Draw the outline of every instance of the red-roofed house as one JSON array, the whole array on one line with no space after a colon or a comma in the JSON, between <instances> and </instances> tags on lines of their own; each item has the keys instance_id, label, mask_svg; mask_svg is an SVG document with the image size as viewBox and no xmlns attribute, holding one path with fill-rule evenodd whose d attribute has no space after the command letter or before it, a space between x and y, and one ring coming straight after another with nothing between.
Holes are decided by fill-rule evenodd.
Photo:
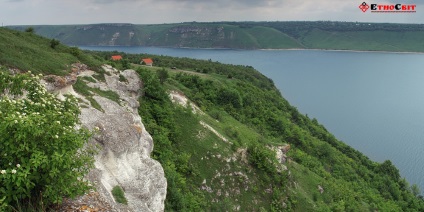
<instances>
[{"instance_id":1,"label":"red-roofed house","mask_svg":"<svg viewBox=\"0 0 424 212\"><path fill-rule=\"evenodd\" d=\"M153 66L153 60L149 58L145 58L141 60L141 64L145 64L147 66Z\"/></svg>"},{"instance_id":2,"label":"red-roofed house","mask_svg":"<svg viewBox=\"0 0 424 212\"><path fill-rule=\"evenodd\" d=\"M110 57L112 58L111 59L114 61L122 60L122 56L120 55L114 55Z\"/></svg>"}]
</instances>

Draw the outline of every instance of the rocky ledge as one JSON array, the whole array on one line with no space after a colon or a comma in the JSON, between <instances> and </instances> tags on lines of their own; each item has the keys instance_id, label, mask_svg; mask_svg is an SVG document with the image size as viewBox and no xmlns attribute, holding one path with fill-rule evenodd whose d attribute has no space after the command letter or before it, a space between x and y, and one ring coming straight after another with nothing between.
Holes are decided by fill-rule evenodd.
<instances>
[{"instance_id":1,"label":"rocky ledge","mask_svg":"<svg viewBox=\"0 0 424 212\"><path fill-rule=\"evenodd\" d=\"M88 178L96 188L101 200L110 205L112 211L163 211L167 185L163 169L160 163L149 157L154 147L152 138L145 128L138 113L140 90L142 83L137 73L133 70L119 71L107 65L102 67L106 72L104 81L87 82L88 87L99 89L103 91L111 91L119 95L118 101L102 97L93 92L92 98L98 103L103 111L94 108L87 98L75 92L71 85L56 87L53 82L45 87L56 90L60 97L64 94L70 93L80 99L82 107L80 117L83 126L91 130L97 131L91 141L99 145L100 151L95 157L95 169L91 171ZM128 201L128 205L116 203L110 191L116 186L120 186L123 190ZM77 75L89 77L95 73L87 69ZM127 80L120 80L123 76Z\"/></svg>"}]
</instances>

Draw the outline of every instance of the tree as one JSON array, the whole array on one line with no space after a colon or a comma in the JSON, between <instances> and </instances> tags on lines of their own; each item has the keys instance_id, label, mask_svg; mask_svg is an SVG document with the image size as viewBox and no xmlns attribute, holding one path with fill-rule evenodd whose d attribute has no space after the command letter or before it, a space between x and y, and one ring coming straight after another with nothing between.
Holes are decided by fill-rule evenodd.
<instances>
[{"instance_id":1,"label":"tree","mask_svg":"<svg viewBox=\"0 0 424 212\"><path fill-rule=\"evenodd\" d=\"M411 190L413 194L413 195L417 197L420 193L420 190L418 186L416 185L418 184L414 184L411 186Z\"/></svg>"},{"instance_id":2,"label":"tree","mask_svg":"<svg viewBox=\"0 0 424 212\"><path fill-rule=\"evenodd\" d=\"M161 69L157 72L157 73L160 83L162 84L168 79L169 75L168 71L163 68Z\"/></svg>"},{"instance_id":3,"label":"tree","mask_svg":"<svg viewBox=\"0 0 424 212\"><path fill-rule=\"evenodd\" d=\"M125 69L130 69L131 67L131 65L128 59L123 59L121 60L122 68Z\"/></svg>"},{"instance_id":4,"label":"tree","mask_svg":"<svg viewBox=\"0 0 424 212\"><path fill-rule=\"evenodd\" d=\"M0 69L0 177L0 197L4 197L3 202L10 205L19 204L30 204L36 198L41 198L45 204L61 202L64 196L73 197L83 194L89 189L88 183L82 180L93 166L93 149L86 143L91 135L87 129L76 127L80 124L78 116L80 112L76 99L70 96L66 100L62 101L46 91L44 87L39 82L39 77L27 74L11 75Z\"/></svg>"},{"instance_id":5,"label":"tree","mask_svg":"<svg viewBox=\"0 0 424 212\"><path fill-rule=\"evenodd\" d=\"M78 57L80 56L81 52L79 48L77 47L71 47L69 50L69 51L73 56Z\"/></svg>"}]
</instances>

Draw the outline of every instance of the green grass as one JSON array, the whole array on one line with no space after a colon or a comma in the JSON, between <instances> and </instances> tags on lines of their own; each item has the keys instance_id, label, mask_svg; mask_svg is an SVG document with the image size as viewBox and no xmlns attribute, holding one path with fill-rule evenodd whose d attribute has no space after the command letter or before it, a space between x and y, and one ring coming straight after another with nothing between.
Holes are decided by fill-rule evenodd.
<instances>
[{"instance_id":1,"label":"green grass","mask_svg":"<svg viewBox=\"0 0 424 212\"><path fill-rule=\"evenodd\" d=\"M88 82L96 83L97 82L93 77L89 76L84 76L81 78Z\"/></svg>"},{"instance_id":2,"label":"green grass","mask_svg":"<svg viewBox=\"0 0 424 212\"><path fill-rule=\"evenodd\" d=\"M64 75L70 72L70 64L80 61L95 69L100 66L101 62L94 58L90 55L82 54L75 56L71 54L71 48L61 44L55 47L54 49L50 47L50 40L32 33L16 31L5 28L0 28L0 64L12 68L16 68L25 71L31 70L35 74L41 73L46 74Z\"/></svg>"},{"instance_id":3,"label":"green grass","mask_svg":"<svg viewBox=\"0 0 424 212\"><path fill-rule=\"evenodd\" d=\"M96 100L93 97L94 94L107 98L119 104L120 104L120 97L116 92L109 90L105 91L98 88L94 88L89 86L82 80L80 79L84 79L86 78L79 77L77 81L73 86L74 90L78 93L86 97L90 102L92 106L100 111L104 111L103 110ZM93 80L95 79L90 78Z\"/></svg>"},{"instance_id":4,"label":"green grass","mask_svg":"<svg viewBox=\"0 0 424 212\"><path fill-rule=\"evenodd\" d=\"M112 191L112 195L113 195L116 202L127 205L128 203L126 197L125 199L125 194L121 187L117 185L118 186L113 187Z\"/></svg>"},{"instance_id":5,"label":"green grass","mask_svg":"<svg viewBox=\"0 0 424 212\"><path fill-rule=\"evenodd\" d=\"M105 91L98 88L91 88L90 86L90 90L97 94L101 96L109 99L119 104L120 104L120 97L116 92L109 90Z\"/></svg>"},{"instance_id":6,"label":"green grass","mask_svg":"<svg viewBox=\"0 0 424 212\"><path fill-rule=\"evenodd\" d=\"M290 48L303 48L301 44L299 44L296 40L285 34L275 29L267 27L261 27L259 26L246 30L256 39L260 46L260 48L267 49L285 49Z\"/></svg>"},{"instance_id":7,"label":"green grass","mask_svg":"<svg viewBox=\"0 0 424 212\"><path fill-rule=\"evenodd\" d=\"M178 148L191 156L190 163L195 170L196 174L188 179L189 184L200 186L206 178L206 185L212 188L213 192L202 191L208 200L213 199L217 199L216 203L208 202L208 208L221 211L232 210L233 206L255 200L259 200L255 208L263 207L269 210L269 205L265 204L271 200L271 195L262 193L266 189L266 185L261 182L261 178L265 173L257 173L253 167L238 160L234 162L233 161L227 162L226 160L234 155L234 151L232 145L223 141L213 133L199 124L200 119L204 121L226 137L221 129L231 124L237 128L243 128L242 124L225 116L225 122L218 123L207 115L190 115L182 110L176 110L176 118L178 121L177 130L184 132L179 139ZM249 180L247 181L241 176L232 176L236 172L240 172L246 175ZM241 211L248 211L252 208L248 205L241 204ZM230 198L225 196L226 193L231 194ZM255 185L257 187L256 191L252 190ZM224 181L224 185L220 184Z\"/></svg>"},{"instance_id":8,"label":"green grass","mask_svg":"<svg viewBox=\"0 0 424 212\"><path fill-rule=\"evenodd\" d=\"M106 80L104 74L105 73L100 73L92 75L92 77L98 80L98 81L105 82Z\"/></svg>"},{"instance_id":9,"label":"green grass","mask_svg":"<svg viewBox=\"0 0 424 212\"><path fill-rule=\"evenodd\" d=\"M119 81L122 82L126 83L129 81L125 78L126 77L121 74L119 74Z\"/></svg>"}]
</instances>

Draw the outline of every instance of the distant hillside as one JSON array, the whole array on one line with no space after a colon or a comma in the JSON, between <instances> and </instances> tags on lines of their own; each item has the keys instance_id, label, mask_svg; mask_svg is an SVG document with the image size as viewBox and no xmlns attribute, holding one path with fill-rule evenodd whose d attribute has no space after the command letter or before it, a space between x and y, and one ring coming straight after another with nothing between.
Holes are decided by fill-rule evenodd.
<instances>
[{"instance_id":1,"label":"distant hillside","mask_svg":"<svg viewBox=\"0 0 424 212\"><path fill-rule=\"evenodd\" d=\"M146 25L118 24L65 25L61 26L32 26L37 34L50 38L57 39L68 45L121 46L148 46L171 47L212 48L257 49L291 49L295 48L308 49L360 50L369 51L424 52L424 24L395 24L373 23L341 22L228 22L206 23L189 22L191 23ZM23 31L30 26L9 26L11 28Z\"/></svg>"}]
</instances>

